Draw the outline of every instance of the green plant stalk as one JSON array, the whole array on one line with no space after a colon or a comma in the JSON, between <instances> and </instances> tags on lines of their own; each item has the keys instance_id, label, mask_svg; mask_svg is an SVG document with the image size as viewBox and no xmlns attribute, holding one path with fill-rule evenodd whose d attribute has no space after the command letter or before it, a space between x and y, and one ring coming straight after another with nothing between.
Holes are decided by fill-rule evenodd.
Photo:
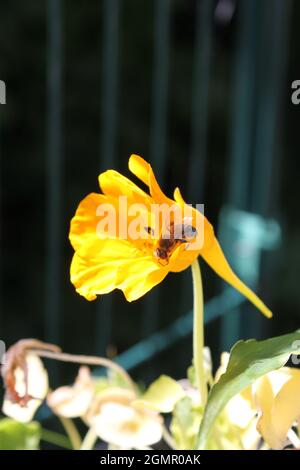
<instances>
[{"instance_id":1,"label":"green plant stalk","mask_svg":"<svg viewBox=\"0 0 300 470\"><path fill-rule=\"evenodd\" d=\"M176 450L176 443L169 431L167 427L164 424L163 429L163 439L170 448L170 449L175 450Z\"/></svg>"},{"instance_id":2,"label":"green plant stalk","mask_svg":"<svg viewBox=\"0 0 300 470\"><path fill-rule=\"evenodd\" d=\"M81 446L81 438L79 433L74 423L71 419L60 416L58 416L59 419L66 433L69 438L71 443L74 450L79 450Z\"/></svg>"},{"instance_id":3,"label":"green plant stalk","mask_svg":"<svg viewBox=\"0 0 300 470\"><path fill-rule=\"evenodd\" d=\"M97 440L97 436L93 428L91 427L87 432L83 440L80 450L92 450Z\"/></svg>"},{"instance_id":4,"label":"green plant stalk","mask_svg":"<svg viewBox=\"0 0 300 470\"><path fill-rule=\"evenodd\" d=\"M204 345L204 316L203 293L201 273L198 259L196 259L191 266L193 282L193 296L194 300L193 311L194 316L193 323L193 355L196 381L197 387L200 393L201 405L204 407L207 401L207 390L206 377L204 365L204 355L203 351Z\"/></svg>"},{"instance_id":5,"label":"green plant stalk","mask_svg":"<svg viewBox=\"0 0 300 470\"><path fill-rule=\"evenodd\" d=\"M42 427L41 434L41 440L42 440L51 444L61 447L65 449L71 450L72 446L69 438L66 436L62 434L43 428Z\"/></svg>"}]
</instances>

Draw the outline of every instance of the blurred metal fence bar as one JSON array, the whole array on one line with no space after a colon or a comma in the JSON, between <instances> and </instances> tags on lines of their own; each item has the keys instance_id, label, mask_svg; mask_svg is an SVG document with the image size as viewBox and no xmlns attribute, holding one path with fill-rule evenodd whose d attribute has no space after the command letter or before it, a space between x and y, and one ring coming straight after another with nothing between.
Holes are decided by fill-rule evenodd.
<instances>
[{"instance_id":1,"label":"blurred metal fence bar","mask_svg":"<svg viewBox=\"0 0 300 470\"><path fill-rule=\"evenodd\" d=\"M101 131L100 154L100 170L105 170L113 165L115 161L116 145L117 118L118 112L117 108L118 88L118 69L119 55L120 15L120 0L103 0L102 21L103 34L102 37L102 80L101 103Z\"/></svg>"},{"instance_id":2,"label":"blurred metal fence bar","mask_svg":"<svg viewBox=\"0 0 300 470\"><path fill-rule=\"evenodd\" d=\"M164 180L166 168L167 156L166 148L167 132L168 91L170 44L170 28L171 0L155 0L154 21L154 46L153 83L152 96L153 100L152 107L151 130L150 153L150 159L153 166L159 177L160 183ZM142 324L142 335L145 336L153 332L158 327L159 297L159 291L153 291L146 300L144 306Z\"/></svg>"},{"instance_id":3,"label":"blurred metal fence bar","mask_svg":"<svg viewBox=\"0 0 300 470\"><path fill-rule=\"evenodd\" d=\"M204 185L206 173L207 150L207 146L209 122L209 83L211 71L211 66L213 46L213 20L214 2L211 0L196 0L195 31L195 40L193 60L193 75L192 92L191 115L191 137L189 165L187 194L189 202L198 203L204 203ZM190 306L190 298L185 294L191 291L191 285L190 272L182 273L181 299L180 303L182 311L187 311Z\"/></svg>"},{"instance_id":4,"label":"blurred metal fence bar","mask_svg":"<svg viewBox=\"0 0 300 470\"><path fill-rule=\"evenodd\" d=\"M47 64L47 107L48 111L47 124L46 195L45 219L46 223L46 287L45 310L45 336L48 341L59 343L61 339L60 315L61 311L61 269L62 215L62 156L61 95L62 55L61 16L61 0L47 0L48 9L47 16L48 41Z\"/></svg>"},{"instance_id":5,"label":"blurred metal fence bar","mask_svg":"<svg viewBox=\"0 0 300 470\"><path fill-rule=\"evenodd\" d=\"M258 104L255 139L254 165L251 195L251 210L265 216L270 208L270 204L276 190L273 177L275 160L278 155L278 147L280 132L278 132L278 116L282 95L284 74L286 73L287 67L289 27L292 1L273 0L272 4L265 0L262 5L263 9L261 17L262 22L258 62L259 70L258 80L259 84L258 95Z\"/></svg>"},{"instance_id":6,"label":"blurred metal fence bar","mask_svg":"<svg viewBox=\"0 0 300 470\"><path fill-rule=\"evenodd\" d=\"M229 190L228 199L228 203L239 209L246 210L248 202L248 194L250 167L252 148L251 143L253 135L253 121L255 101L255 66L257 39L257 0L250 1L244 0L239 1L238 18L238 29L236 41L236 49L235 62L233 66L234 71L232 91L233 89L233 104L232 119L230 160L229 164L228 185Z\"/></svg>"},{"instance_id":7,"label":"blurred metal fence bar","mask_svg":"<svg viewBox=\"0 0 300 470\"><path fill-rule=\"evenodd\" d=\"M4 331L4 327L3 302L3 252L2 239L3 235L2 230L3 225L2 208L2 163L3 159L2 146L2 138L1 119L0 121L0 331Z\"/></svg>"},{"instance_id":8,"label":"blurred metal fence bar","mask_svg":"<svg viewBox=\"0 0 300 470\"><path fill-rule=\"evenodd\" d=\"M253 159L251 177L251 185L249 189L249 209L253 212L268 218L272 198L276 191L276 180L274 170L275 160L278 155L278 138L279 134L277 125L278 121L279 104L282 88L283 63L287 55L287 36L290 1L284 2L280 0L274 0L271 5L268 0L264 0L259 6L261 15L258 19L259 29L258 33L256 90L258 106L256 110L253 140L254 147L252 153ZM265 325L261 316L256 315L250 317L242 330L242 335L262 337ZM257 281L252 287L257 289ZM260 272L262 272L262 266L260 266Z\"/></svg>"},{"instance_id":9,"label":"blurred metal fence bar","mask_svg":"<svg viewBox=\"0 0 300 470\"><path fill-rule=\"evenodd\" d=\"M257 46L257 16L258 0L249 1L240 0L238 12L239 17L236 44L236 55L234 67L233 88L233 109L231 133L231 144L228 182L229 192L228 196L229 204L235 208L243 210L248 210L249 184L249 177L251 168L252 142L253 136L255 92L255 69ZM241 327L241 319L239 310L234 310L221 320L221 350L227 350L239 336ZM234 263L230 252L233 241L228 239L225 223L221 229L220 238L230 262Z\"/></svg>"},{"instance_id":10,"label":"blurred metal fence bar","mask_svg":"<svg viewBox=\"0 0 300 470\"><path fill-rule=\"evenodd\" d=\"M255 238L258 234L252 236L252 240L246 240L246 225L243 238L242 219L250 223L257 213L267 218L272 194L271 182L272 172L275 156L275 143L277 139L277 122L279 107L280 90L282 89L282 79L283 63L287 54L286 47L290 2L275 1L271 4L266 0L248 2L244 0L240 2L240 32L238 38L238 45L235 78L235 89L231 162L229 182L229 201L232 207L252 212L247 219L247 212L240 218L239 229L235 231L241 239L230 237L230 217L235 216L232 210L223 211L223 226L222 241L230 260L238 275L244 274L244 281L256 290L258 286L260 267L260 249L267 245L268 229L265 233L266 243L262 240L261 247L257 246L256 256L253 253L252 270L247 269L250 275L245 277L244 267L246 260L235 256L236 247L242 243L250 249L255 249ZM233 312L222 320L222 348L227 348L241 336L262 336L264 324L261 315L245 316L243 322L237 312ZM276 180L273 176L272 186L276 184ZM253 277L253 269L257 271ZM258 106L253 106L257 100ZM253 223L252 230L256 229ZM227 214L229 218L225 220Z\"/></svg>"},{"instance_id":11,"label":"blurred metal fence bar","mask_svg":"<svg viewBox=\"0 0 300 470\"><path fill-rule=\"evenodd\" d=\"M118 93L118 75L119 53L120 9L121 9L120 0L104 0L102 14L103 19L102 24L103 30L102 43L102 79L101 102L101 136L100 149L99 172L115 166L116 158L117 111ZM97 353L101 355L106 354L107 347L111 340L112 332L113 310L113 296L101 296L97 302L97 308L96 331L95 338L96 342L95 349Z\"/></svg>"},{"instance_id":12,"label":"blurred metal fence bar","mask_svg":"<svg viewBox=\"0 0 300 470\"><path fill-rule=\"evenodd\" d=\"M171 0L155 0L154 25L154 43L153 86L152 96L153 98L151 128L151 133L150 152L151 160L160 178L164 178L165 174L166 160L167 118L168 96L169 63L170 49L170 28Z\"/></svg>"},{"instance_id":13,"label":"blurred metal fence bar","mask_svg":"<svg viewBox=\"0 0 300 470\"><path fill-rule=\"evenodd\" d=\"M213 9L214 3L212 0L197 0L196 11L196 20L195 24L196 32L194 58L192 105L191 134L190 168L188 175L188 194L189 198L195 198L195 202L199 203L203 202L205 174L205 168L207 156L208 111L209 107L209 85L212 50Z\"/></svg>"}]
</instances>

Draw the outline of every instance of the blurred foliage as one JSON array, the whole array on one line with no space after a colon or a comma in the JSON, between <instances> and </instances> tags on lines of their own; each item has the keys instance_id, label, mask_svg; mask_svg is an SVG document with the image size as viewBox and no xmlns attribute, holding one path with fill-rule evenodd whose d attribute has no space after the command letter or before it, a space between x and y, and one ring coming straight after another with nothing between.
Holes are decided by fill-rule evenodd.
<instances>
[{"instance_id":1,"label":"blurred foliage","mask_svg":"<svg viewBox=\"0 0 300 470\"><path fill-rule=\"evenodd\" d=\"M33 422L25 424L6 418L0 419L0 450L38 450L41 434L40 426L38 422Z\"/></svg>"}]
</instances>

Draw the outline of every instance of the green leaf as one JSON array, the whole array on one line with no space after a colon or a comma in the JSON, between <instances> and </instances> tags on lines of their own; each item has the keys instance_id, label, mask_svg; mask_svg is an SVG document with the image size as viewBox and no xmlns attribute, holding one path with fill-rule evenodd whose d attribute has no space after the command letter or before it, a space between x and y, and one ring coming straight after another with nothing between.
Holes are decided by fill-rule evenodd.
<instances>
[{"instance_id":1,"label":"green leaf","mask_svg":"<svg viewBox=\"0 0 300 470\"><path fill-rule=\"evenodd\" d=\"M222 375L220 379L211 389L200 428L197 446L199 450L205 448L206 443L213 425L220 413L231 398L240 392L245 388L255 382L255 380L273 370L279 369L285 365L291 354L299 354L300 350L300 329L294 333L261 341L251 340L237 342L232 348L226 372Z\"/></svg>"},{"instance_id":2,"label":"green leaf","mask_svg":"<svg viewBox=\"0 0 300 470\"><path fill-rule=\"evenodd\" d=\"M26 424L20 423L9 418L5 418L0 421L0 450L38 450L41 435L41 431L39 423L33 422Z\"/></svg>"},{"instance_id":3,"label":"green leaf","mask_svg":"<svg viewBox=\"0 0 300 470\"><path fill-rule=\"evenodd\" d=\"M95 376L94 378L93 376L93 383L96 395L100 393L104 390L108 388L111 385L106 377L99 377Z\"/></svg>"},{"instance_id":4,"label":"green leaf","mask_svg":"<svg viewBox=\"0 0 300 470\"><path fill-rule=\"evenodd\" d=\"M111 370L108 370L107 378L108 386L112 387L125 388L127 389L131 387L130 386L126 380L125 380L123 375L118 372L118 371L110 369Z\"/></svg>"},{"instance_id":5,"label":"green leaf","mask_svg":"<svg viewBox=\"0 0 300 470\"><path fill-rule=\"evenodd\" d=\"M174 380L168 376L162 375L155 381L154 381L142 396L134 402L135 405L149 408L153 410L158 411L165 413L171 412L174 408L175 404L185 395L183 390L181 386Z\"/></svg>"},{"instance_id":6,"label":"green leaf","mask_svg":"<svg viewBox=\"0 0 300 470\"><path fill-rule=\"evenodd\" d=\"M191 385L196 388L196 384L195 369L194 365L192 365L188 367L187 372L187 377Z\"/></svg>"}]
</instances>

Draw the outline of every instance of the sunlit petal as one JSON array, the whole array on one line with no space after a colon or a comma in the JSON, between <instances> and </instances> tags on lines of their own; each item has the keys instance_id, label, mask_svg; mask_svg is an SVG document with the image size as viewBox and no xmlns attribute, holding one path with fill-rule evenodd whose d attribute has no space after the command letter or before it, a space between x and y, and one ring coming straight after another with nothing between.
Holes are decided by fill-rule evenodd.
<instances>
[{"instance_id":1,"label":"sunlit petal","mask_svg":"<svg viewBox=\"0 0 300 470\"><path fill-rule=\"evenodd\" d=\"M284 446L287 436L289 430L292 426L294 422L300 418L300 400L299 396L300 384L300 370L293 368L283 368L278 371L271 372L262 378L258 380L255 386L255 394L258 406L261 412L261 416L257 426L259 431L267 443L274 449L280 449Z\"/></svg>"},{"instance_id":2,"label":"sunlit petal","mask_svg":"<svg viewBox=\"0 0 300 470\"><path fill-rule=\"evenodd\" d=\"M161 203L174 204L174 201L166 196L161 189L156 179L153 171L149 163L145 161L142 157L132 154L129 160L129 168L131 172L145 184L149 187L150 194L156 203Z\"/></svg>"},{"instance_id":3,"label":"sunlit petal","mask_svg":"<svg viewBox=\"0 0 300 470\"><path fill-rule=\"evenodd\" d=\"M100 187L104 194L111 197L128 196L128 202L146 203L151 201L150 196L136 185L130 180L121 174L114 170L107 170L107 171L99 175L99 181Z\"/></svg>"},{"instance_id":4,"label":"sunlit petal","mask_svg":"<svg viewBox=\"0 0 300 470\"><path fill-rule=\"evenodd\" d=\"M242 294L246 297L268 318L272 317L272 313L266 306L258 297L258 296L251 291L234 273L230 267L220 246L218 241L215 237L211 245L201 251L201 255L205 260L217 274L236 289Z\"/></svg>"}]
</instances>

